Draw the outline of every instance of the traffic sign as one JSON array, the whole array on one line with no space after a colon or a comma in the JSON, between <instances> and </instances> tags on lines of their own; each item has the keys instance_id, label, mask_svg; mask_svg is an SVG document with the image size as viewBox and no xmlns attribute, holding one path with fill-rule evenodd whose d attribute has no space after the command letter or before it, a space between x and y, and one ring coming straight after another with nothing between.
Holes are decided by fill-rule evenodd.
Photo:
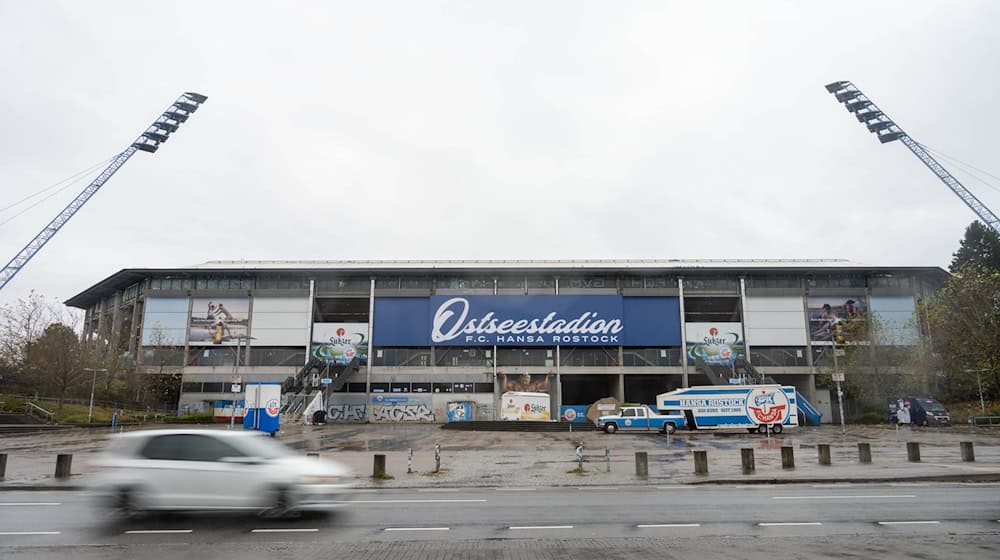
<instances>
[{"instance_id":1,"label":"traffic sign","mask_svg":"<svg viewBox=\"0 0 1000 560\"><path fill-rule=\"evenodd\" d=\"M845 374L842 372L833 372L832 375L832 380L835 382L844 382L845 380Z\"/></svg>"},{"instance_id":2,"label":"traffic sign","mask_svg":"<svg viewBox=\"0 0 1000 560\"><path fill-rule=\"evenodd\" d=\"M237 393L241 392L241 385L239 384L232 384L231 387L231 392L233 393Z\"/></svg>"},{"instance_id":3,"label":"traffic sign","mask_svg":"<svg viewBox=\"0 0 1000 560\"><path fill-rule=\"evenodd\" d=\"M319 382L323 385L329 385L333 382L332 378L321 378Z\"/></svg>"}]
</instances>

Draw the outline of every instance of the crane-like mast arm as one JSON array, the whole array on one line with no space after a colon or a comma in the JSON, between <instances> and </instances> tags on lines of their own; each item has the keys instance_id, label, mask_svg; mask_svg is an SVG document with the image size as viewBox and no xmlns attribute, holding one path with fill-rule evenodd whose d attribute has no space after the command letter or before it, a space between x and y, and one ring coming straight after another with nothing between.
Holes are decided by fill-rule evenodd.
<instances>
[{"instance_id":1,"label":"crane-like mast arm","mask_svg":"<svg viewBox=\"0 0 1000 560\"><path fill-rule=\"evenodd\" d=\"M922 145L914 140L880 109L850 81L838 81L826 85L826 90L835 96L838 102L843 103L848 112L854 113L857 120L868 128L883 144L899 140L915 155L990 228L1000 235L1000 218L994 213L924 149Z\"/></svg>"},{"instance_id":2,"label":"crane-like mast arm","mask_svg":"<svg viewBox=\"0 0 1000 560\"><path fill-rule=\"evenodd\" d=\"M916 141L904 134L899 140L905 145L944 183L989 227L1000 234L1000 219L960 182L953 176Z\"/></svg>"},{"instance_id":3,"label":"crane-like mast arm","mask_svg":"<svg viewBox=\"0 0 1000 560\"><path fill-rule=\"evenodd\" d=\"M106 168L17 254L0 271L0 290L8 283L84 205L138 150L154 153L207 98L200 94L188 92L181 96L164 112L124 151L118 154Z\"/></svg>"}]
</instances>

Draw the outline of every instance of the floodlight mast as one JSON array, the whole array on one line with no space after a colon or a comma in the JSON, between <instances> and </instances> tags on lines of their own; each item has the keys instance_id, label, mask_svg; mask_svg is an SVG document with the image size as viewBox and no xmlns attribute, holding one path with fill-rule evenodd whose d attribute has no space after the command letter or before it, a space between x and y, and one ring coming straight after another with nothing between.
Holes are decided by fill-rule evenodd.
<instances>
[{"instance_id":1,"label":"floodlight mast","mask_svg":"<svg viewBox=\"0 0 1000 560\"><path fill-rule=\"evenodd\" d=\"M72 201L29 242L0 272L0 290L4 287L81 208L137 151L154 153L179 127L183 123L207 100L207 96L187 91L179 97L124 151L116 155L108 166Z\"/></svg>"},{"instance_id":2,"label":"floodlight mast","mask_svg":"<svg viewBox=\"0 0 1000 560\"><path fill-rule=\"evenodd\" d=\"M991 229L1000 234L1000 219L981 201L967 189L917 142L906 133L850 81L838 81L825 85L826 90L835 96L838 102L842 103L849 112L853 113L859 122L866 125L869 131L875 134L882 144L899 140L976 214Z\"/></svg>"}]
</instances>

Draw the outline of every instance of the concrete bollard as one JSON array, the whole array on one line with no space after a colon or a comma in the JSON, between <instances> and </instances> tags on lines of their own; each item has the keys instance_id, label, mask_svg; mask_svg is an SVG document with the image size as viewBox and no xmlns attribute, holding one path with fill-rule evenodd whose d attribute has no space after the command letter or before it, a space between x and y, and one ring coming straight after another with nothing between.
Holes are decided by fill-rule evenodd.
<instances>
[{"instance_id":1,"label":"concrete bollard","mask_svg":"<svg viewBox=\"0 0 1000 560\"><path fill-rule=\"evenodd\" d=\"M693 452L694 456L695 474L702 475L707 475L709 471L708 466L707 451L696 451Z\"/></svg>"},{"instance_id":2,"label":"concrete bollard","mask_svg":"<svg viewBox=\"0 0 1000 560\"><path fill-rule=\"evenodd\" d=\"M640 478L648 478L648 456L647 452L635 452L635 464L636 476Z\"/></svg>"},{"instance_id":3,"label":"concrete bollard","mask_svg":"<svg viewBox=\"0 0 1000 560\"><path fill-rule=\"evenodd\" d=\"M790 446L783 446L781 449L782 469L795 469L794 460L794 448Z\"/></svg>"},{"instance_id":4,"label":"concrete bollard","mask_svg":"<svg viewBox=\"0 0 1000 560\"><path fill-rule=\"evenodd\" d=\"M909 462L919 462L921 461L920 457L919 442L907 442L907 456Z\"/></svg>"},{"instance_id":5,"label":"concrete bollard","mask_svg":"<svg viewBox=\"0 0 1000 560\"><path fill-rule=\"evenodd\" d=\"M435 443L435 473L440 472L440 465L441 461L440 450L440 445L437 443Z\"/></svg>"},{"instance_id":6,"label":"concrete bollard","mask_svg":"<svg viewBox=\"0 0 1000 560\"><path fill-rule=\"evenodd\" d=\"M872 464L871 447L869 443L858 443L858 448L859 462L862 464Z\"/></svg>"},{"instance_id":7,"label":"concrete bollard","mask_svg":"<svg viewBox=\"0 0 1000 560\"><path fill-rule=\"evenodd\" d=\"M70 454L58 454L57 457L55 472L55 478L69 478L71 473L72 455Z\"/></svg>"},{"instance_id":8,"label":"concrete bollard","mask_svg":"<svg viewBox=\"0 0 1000 560\"><path fill-rule=\"evenodd\" d=\"M373 464L373 477L378 478L383 477L386 473L385 467L386 465L386 456L383 454L375 454Z\"/></svg>"},{"instance_id":9,"label":"concrete bollard","mask_svg":"<svg viewBox=\"0 0 1000 560\"><path fill-rule=\"evenodd\" d=\"M755 470L754 452L752 448L741 448L741 462L742 472L744 475L753 474Z\"/></svg>"},{"instance_id":10,"label":"concrete bollard","mask_svg":"<svg viewBox=\"0 0 1000 560\"><path fill-rule=\"evenodd\" d=\"M975 460L973 442L969 441L960 442L961 452L963 462L974 462ZM2 466L2 462L0 462L0 477L2 477L3 468ZM4 461L6 459L4 458L0 460L0 461Z\"/></svg>"},{"instance_id":11,"label":"concrete bollard","mask_svg":"<svg viewBox=\"0 0 1000 560\"><path fill-rule=\"evenodd\" d=\"M3 480L5 477L5 473L7 461L7 455L7 453L0 454L0 480Z\"/></svg>"},{"instance_id":12,"label":"concrete bollard","mask_svg":"<svg viewBox=\"0 0 1000 560\"><path fill-rule=\"evenodd\" d=\"M818 461L820 465L831 465L831 459L830 444L818 444Z\"/></svg>"}]
</instances>

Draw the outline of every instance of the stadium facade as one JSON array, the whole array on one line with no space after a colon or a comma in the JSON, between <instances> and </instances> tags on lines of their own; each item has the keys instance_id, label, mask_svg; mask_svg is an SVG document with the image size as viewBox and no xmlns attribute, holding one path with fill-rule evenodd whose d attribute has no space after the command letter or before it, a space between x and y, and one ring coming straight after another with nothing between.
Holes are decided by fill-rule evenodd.
<instances>
[{"instance_id":1,"label":"stadium facade","mask_svg":"<svg viewBox=\"0 0 1000 560\"><path fill-rule=\"evenodd\" d=\"M869 343L888 367L899 367L922 337L918 301L940 288L948 273L937 267L876 267L835 260L644 260L554 261L215 261L180 269L123 269L68 300L66 304L85 310L84 338L103 341L143 373L182 373L181 411L207 411L232 398L232 381L286 381L287 396L324 393L324 407L333 421L446 421L461 418L496 419L500 394L511 389L550 393L553 411L571 417L596 400L610 395L624 402L653 403L656 394L683 386L724 383L734 378L769 379L798 387L831 420L830 391L816 385L816 374L831 372L836 344ZM858 321L878 328L851 329Z\"/></svg>"}]
</instances>

